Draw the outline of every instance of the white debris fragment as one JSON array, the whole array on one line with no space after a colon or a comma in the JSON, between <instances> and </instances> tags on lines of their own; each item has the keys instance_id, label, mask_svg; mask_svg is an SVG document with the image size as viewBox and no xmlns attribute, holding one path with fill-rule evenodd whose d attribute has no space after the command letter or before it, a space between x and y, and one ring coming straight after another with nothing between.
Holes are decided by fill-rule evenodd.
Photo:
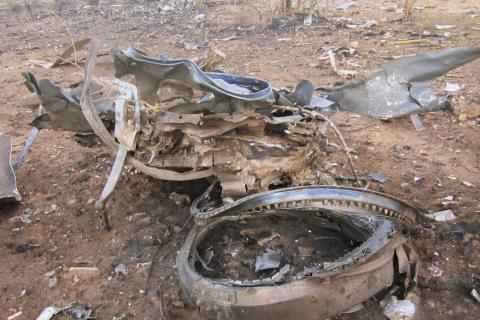
<instances>
[{"instance_id":1,"label":"white debris fragment","mask_svg":"<svg viewBox=\"0 0 480 320\"><path fill-rule=\"evenodd\" d=\"M454 220L457 218L453 212L452 210L443 210L445 211L441 211L430 214L428 214L424 215L428 218L433 220L436 221L442 222Z\"/></svg>"},{"instance_id":2,"label":"white debris fragment","mask_svg":"<svg viewBox=\"0 0 480 320\"><path fill-rule=\"evenodd\" d=\"M406 320L413 319L415 312L415 306L413 302L409 299L402 300L398 300L394 297L392 297L392 301L384 308L383 314L391 320Z\"/></svg>"},{"instance_id":3,"label":"white debris fragment","mask_svg":"<svg viewBox=\"0 0 480 320\"><path fill-rule=\"evenodd\" d=\"M205 16L205 14L201 13L199 14L197 14L194 18L194 19L196 22L200 22L204 20Z\"/></svg>"},{"instance_id":4,"label":"white debris fragment","mask_svg":"<svg viewBox=\"0 0 480 320\"><path fill-rule=\"evenodd\" d=\"M460 84L456 83L453 83L447 82L445 84L444 90L447 92L454 92L458 91L463 88L462 87Z\"/></svg>"},{"instance_id":5,"label":"white debris fragment","mask_svg":"<svg viewBox=\"0 0 480 320\"><path fill-rule=\"evenodd\" d=\"M480 303L480 296L479 292L475 289L472 289L470 293L473 298L478 302Z\"/></svg>"},{"instance_id":6,"label":"white debris fragment","mask_svg":"<svg viewBox=\"0 0 480 320\"><path fill-rule=\"evenodd\" d=\"M311 26L313 21L313 19L312 14L310 14L305 17L303 22L304 26Z\"/></svg>"},{"instance_id":7,"label":"white debris fragment","mask_svg":"<svg viewBox=\"0 0 480 320\"><path fill-rule=\"evenodd\" d=\"M436 24L435 27L438 30L448 30L456 28L456 25L440 24Z\"/></svg>"},{"instance_id":8,"label":"white debris fragment","mask_svg":"<svg viewBox=\"0 0 480 320\"><path fill-rule=\"evenodd\" d=\"M51 307L46 307L42 312L36 319L37 320L49 320L53 318L53 316L54 316L64 310L63 308Z\"/></svg>"},{"instance_id":9,"label":"white debris fragment","mask_svg":"<svg viewBox=\"0 0 480 320\"><path fill-rule=\"evenodd\" d=\"M166 12L168 11L172 11L176 9L174 7L167 4L162 4L164 5L159 6L160 11Z\"/></svg>"},{"instance_id":10,"label":"white debris fragment","mask_svg":"<svg viewBox=\"0 0 480 320\"><path fill-rule=\"evenodd\" d=\"M463 181L462 184L468 187L474 187L476 186L472 183L468 181Z\"/></svg>"},{"instance_id":11,"label":"white debris fragment","mask_svg":"<svg viewBox=\"0 0 480 320\"><path fill-rule=\"evenodd\" d=\"M432 265L427 268L431 273L432 276L435 277L441 277L443 274L443 270L438 267L434 265Z\"/></svg>"},{"instance_id":12,"label":"white debris fragment","mask_svg":"<svg viewBox=\"0 0 480 320\"><path fill-rule=\"evenodd\" d=\"M120 274L125 275L128 273L127 270L127 268L125 264L119 264L115 266L114 271L116 274Z\"/></svg>"},{"instance_id":13,"label":"white debris fragment","mask_svg":"<svg viewBox=\"0 0 480 320\"><path fill-rule=\"evenodd\" d=\"M19 311L17 312L14 314L13 314L6 319L8 320L13 320L20 316L21 314L22 316L23 311Z\"/></svg>"},{"instance_id":14,"label":"white debris fragment","mask_svg":"<svg viewBox=\"0 0 480 320\"><path fill-rule=\"evenodd\" d=\"M445 196L447 197L443 198L443 200L448 201L453 201L454 197L452 195L448 195L450 196Z\"/></svg>"}]
</instances>

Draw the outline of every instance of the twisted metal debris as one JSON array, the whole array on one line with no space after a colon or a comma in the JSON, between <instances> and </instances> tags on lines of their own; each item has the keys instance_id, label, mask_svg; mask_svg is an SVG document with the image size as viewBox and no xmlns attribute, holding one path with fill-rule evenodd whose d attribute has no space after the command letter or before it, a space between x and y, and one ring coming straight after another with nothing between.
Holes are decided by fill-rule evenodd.
<instances>
[{"instance_id":1,"label":"twisted metal debris","mask_svg":"<svg viewBox=\"0 0 480 320\"><path fill-rule=\"evenodd\" d=\"M24 74L29 88L37 94L46 112L33 121L36 128L58 128L88 135L94 133L117 154L114 168L100 199L99 205L107 198L117 181L124 162L132 164L137 170L159 179L183 181L215 176L220 180L223 198L235 198L281 186L332 184L334 180L325 170L325 118L317 115L343 110L380 118L388 118L413 115L417 127L422 125L416 114L429 111L452 109L446 97L438 97L428 87L428 81L480 56L480 47L452 48L417 56L402 58L383 64L379 70L341 86L316 93L314 84L307 80L301 80L294 91L274 90L267 81L217 72L204 72L194 62L165 57L153 58L136 49L111 50L117 77L135 75L137 86L116 79L100 80L92 76L99 45L94 39L86 66L85 81L71 90L63 90L48 80L37 81L31 73ZM349 158L355 176L355 171Z\"/></svg>"},{"instance_id":2,"label":"twisted metal debris","mask_svg":"<svg viewBox=\"0 0 480 320\"><path fill-rule=\"evenodd\" d=\"M12 167L11 155L12 153L12 144L10 136L0 133L0 203L12 202L21 200L21 197L17 189L15 172Z\"/></svg>"},{"instance_id":3,"label":"twisted metal debris","mask_svg":"<svg viewBox=\"0 0 480 320\"><path fill-rule=\"evenodd\" d=\"M392 285L401 285L408 291L415 282L417 257L403 233L414 226L418 213L415 208L397 199L378 193L352 188L335 188L312 186L282 189L261 193L243 198L231 204L210 210L200 208L202 203L209 202L210 191L192 205L191 211L198 223L191 231L178 255L177 264L182 287L191 304L198 308L209 319L321 319L346 311ZM272 277L252 280L214 279L203 276L195 263L198 259L197 248L209 234L219 232L221 225L227 221L241 221L275 215L295 215L320 217L336 225L340 231L361 242L359 246L334 261L322 261L298 273L292 273L292 269L288 264L284 265ZM393 280L403 279L399 284Z\"/></svg>"}]
</instances>

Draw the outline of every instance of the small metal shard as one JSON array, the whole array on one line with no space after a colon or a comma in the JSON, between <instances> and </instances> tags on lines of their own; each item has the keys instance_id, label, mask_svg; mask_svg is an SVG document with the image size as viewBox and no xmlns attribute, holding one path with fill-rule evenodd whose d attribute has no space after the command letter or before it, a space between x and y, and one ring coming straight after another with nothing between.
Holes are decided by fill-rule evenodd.
<instances>
[{"instance_id":1,"label":"small metal shard","mask_svg":"<svg viewBox=\"0 0 480 320\"><path fill-rule=\"evenodd\" d=\"M17 189L15 172L14 171L11 164L12 144L10 136L0 133L0 203L7 203L11 202L20 201L21 197Z\"/></svg>"},{"instance_id":2,"label":"small metal shard","mask_svg":"<svg viewBox=\"0 0 480 320\"><path fill-rule=\"evenodd\" d=\"M258 272L264 270L274 269L279 267L280 266L281 258L281 253L280 251L267 248L264 253L264 254L256 257L255 268L255 272Z\"/></svg>"},{"instance_id":3,"label":"small metal shard","mask_svg":"<svg viewBox=\"0 0 480 320\"><path fill-rule=\"evenodd\" d=\"M28 153L33 144L38 136L39 132L39 130L37 127L33 127L31 130L23 149L20 152L17 156L17 157L14 164L13 163L13 168L16 172L20 168L23 163L25 157ZM42 116L45 112L45 111L41 105L38 108L38 116Z\"/></svg>"}]
</instances>

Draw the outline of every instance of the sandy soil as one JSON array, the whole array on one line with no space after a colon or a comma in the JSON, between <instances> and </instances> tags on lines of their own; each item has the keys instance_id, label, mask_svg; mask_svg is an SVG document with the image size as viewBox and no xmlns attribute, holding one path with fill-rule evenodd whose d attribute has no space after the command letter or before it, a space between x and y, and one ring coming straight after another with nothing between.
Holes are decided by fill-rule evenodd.
<instances>
[{"instance_id":1,"label":"sandy soil","mask_svg":"<svg viewBox=\"0 0 480 320\"><path fill-rule=\"evenodd\" d=\"M30 71L40 78L47 77L65 86L82 79L82 70L70 65L48 70L32 65L30 60L50 60L74 39L95 35L103 41L103 51L107 52L112 46L125 47L130 45L148 50L151 54L190 58L201 56L208 41L213 43L228 56L222 64L225 71L268 79L276 87L294 87L298 79L309 79L322 88L343 80L334 74L327 60L323 59L325 48L356 47L356 53L339 61L343 68L357 70L370 69L394 57L430 51L441 48L480 43L480 31L471 29L480 25L480 6L476 0L452 1L417 1L417 5L427 5L421 10L414 10L410 20L402 21L402 14L389 10L395 2L370 0L344 11L332 10L332 4L314 16L312 26L304 27L302 15L273 18L255 9L251 3L208 6L211 0L183 10L158 11L159 1L104 2L98 10L68 3L59 14L53 15L51 6L34 6L35 19L25 10L12 14L2 2L0 9L0 84L0 131L12 136L15 152L20 151L36 113L30 106L32 97L23 84L21 72ZM178 183L160 181L126 170L113 194L108 211L112 230L105 231L93 207L93 199L97 199L114 159L106 147L85 148L78 145L70 133L44 130L17 176L23 200L18 205L0 208L0 315L4 318L21 311L17 319L35 319L46 306L78 302L93 310L96 319L159 319L161 311L171 319L201 319L200 315L184 306L176 275L175 262L176 253L192 223L186 207L178 206L168 198L171 193L186 194L192 199L200 195L207 185L205 181ZM346 113L337 113L332 117L355 152L355 165L363 177L374 171L388 175L391 179L383 184L372 182L369 188L383 191L414 203L425 212L440 211L445 196L453 196L455 202L449 205L459 218L451 222L422 222L413 236L413 242L422 262L418 282L419 307L417 319L478 319L480 304L469 295L471 289L480 285L480 174L480 128L478 122L480 111L480 64L478 60L453 71L435 83L437 91L442 93L445 81L459 83L464 87L452 96L456 114L434 113L421 116L427 131L416 132L408 118L385 122ZM355 314L338 316L337 319L383 319L377 303L368 302L365 309ZM348 164L339 148L331 156L339 174L349 175ZM111 60L107 55L98 59L97 75L112 75ZM67 270L78 266L98 268L92 275L76 275ZM31 240L35 248L21 252L14 246ZM194 51L184 49L184 41L196 41L201 47ZM455 24L456 28L449 30L435 30L435 24ZM156 252L157 256L147 289L146 285L150 265ZM120 264L126 265L127 274L116 274L114 268ZM354 25L361 25L370 19L377 21L375 26L350 28ZM466 122L457 120L460 114L468 114L472 120ZM419 42L400 44L397 40L424 39ZM432 273L432 266L442 270L441 275ZM330 141L339 144L333 134L329 133ZM194 17L204 12L203 21ZM59 315L57 319L69 319L68 315Z\"/></svg>"}]
</instances>

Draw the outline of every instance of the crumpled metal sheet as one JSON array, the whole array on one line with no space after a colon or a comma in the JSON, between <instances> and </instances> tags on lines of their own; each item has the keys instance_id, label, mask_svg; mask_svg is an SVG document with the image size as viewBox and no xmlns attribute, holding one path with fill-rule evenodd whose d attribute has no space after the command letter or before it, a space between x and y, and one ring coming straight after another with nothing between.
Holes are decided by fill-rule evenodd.
<instances>
[{"instance_id":1,"label":"crumpled metal sheet","mask_svg":"<svg viewBox=\"0 0 480 320\"><path fill-rule=\"evenodd\" d=\"M442 110L450 110L451 106L446 97L437 96L428 86L428 82L446 73L451 70L480 57L480 47L465 46L467 47L451 48L420 55L400 58L383 64L380 70L369 73L363 78L356 79L332 90L328 95L329 100L336 102L334 106L342 110L378 118L392 118L421 113Z\"/></svg>"},{"instance_id":2,"label":"crumpled metal sheet","mask_svg":"<svg viewBox=\"0 0 480 320\"><path fill-rule=\"evenodd\" d=\"M0 133L0 203L5 203L9 202L20 201L21 197L17 189L15 172L12 167L11 159L12 149L12 144L10 136Z\"/></svg>"},{"instance_id":3,"label":"crumpled metal sheet","mask_svg":"<svg viewBox=\"0 0 480 320\"><path fill-rule=\"evenodd\" d=\"M82 83L70 90L65 90L58 86L50 80L46 79L37 80L31 72L23 73L22 74L26 81L25 84L30 91L36 93L40 103L46 112L40 115L32 121L32 125L39 129L62 129L68 131L79 133L91 133L92 129L82 113L79 102L79 95L83 87ZM94 99L100 99L101 102L95 104L98 113L104 115L108 114L109 110L113 115L113 102L108 100L102 100L106 95L104 91L97 87Z\"/></svg>"},{"instance_id":4,"label":"crumpled metal sheet","mask_svg":"<svg viewBox=\"0 0 480 320\"><path fill-rule=\"evenodd\" d=\"M141 99L151 102L158 100L157 92L160 86L165 87L169 85L177 89L184 96L186 92L193 94L191 90L198 89L210 92L218 96L227 97L252 103L256 102L273 103L274 99L273 91L268 82L256 79L224 73L208 72L204 72L194 63L188 60L171 59L162 55L159 59L148 57L145 53L133 48L129 48L126 50L112 49L112 54L116 71L116 77L120 78L127 74L133 74L137 78Z\"/></svg>"},{"instance_id":5,"label":"crumpled metal sheet","mask_svg":"<svg viewBox=\"0 0 480 320\"><path fill-rule=\"evenodd\" d=\"M312 186L282 189L260 193L243 198L215 210L215 215L201 215L209 211L200 212L198 206L201 202L207 200L205 195L192 205L192 213L198 220L199 224L192 229L177 257L177 263L181 286L190 303L209 319L323 319L347 310L368 299L379 292L393 285L401 285L408 291L416 277L416 256L402 230L407 229L415 224L418 211L406 203L380 193L367 191L362 189ZM361 239L363 244L333 262L319 261L318 265L293 275L290 268L283 268L271 278L241 281L233 279L212 279L202 276L195 267L195 257L193 253L207 234L217 231L224 221L239 221L243 219L284 214L321 217L338 224L340 230L351 237ZM396 284L395 279L404 279Z\"/></svg>"}]
</instances>

